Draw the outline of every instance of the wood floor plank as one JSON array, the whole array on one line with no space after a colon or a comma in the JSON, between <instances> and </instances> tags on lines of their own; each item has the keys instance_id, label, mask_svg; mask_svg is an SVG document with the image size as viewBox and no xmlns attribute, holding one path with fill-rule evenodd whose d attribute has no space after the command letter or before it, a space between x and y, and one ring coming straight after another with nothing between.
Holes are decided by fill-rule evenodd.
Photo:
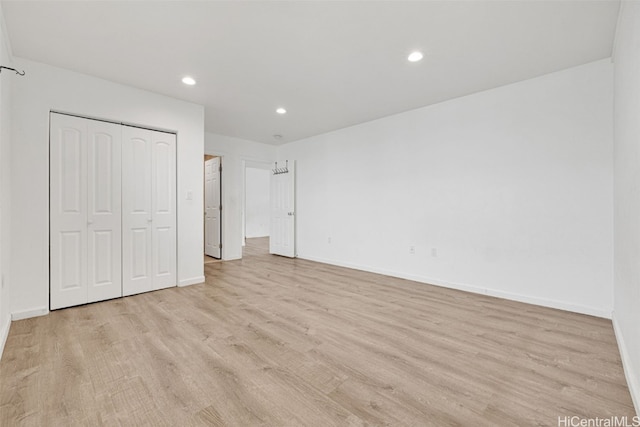
<instances>
[{"instance_id":1,"label":"wood floor plank","mask_svg":"<svg viewBox=\"0 0 640 427\"><path fill-rule=\"evenodd\" d=\"M635 415L623 372L612 326L608 320L412 282L308 261L268 255L266 239L250 239L243 260L205 264L206 282L52 312L49 316L13 322L0 366L0 426L82 425L129 426L329 426L557 425L558 416L577 416L587 418Z\"/></svg>"}]
</instances>

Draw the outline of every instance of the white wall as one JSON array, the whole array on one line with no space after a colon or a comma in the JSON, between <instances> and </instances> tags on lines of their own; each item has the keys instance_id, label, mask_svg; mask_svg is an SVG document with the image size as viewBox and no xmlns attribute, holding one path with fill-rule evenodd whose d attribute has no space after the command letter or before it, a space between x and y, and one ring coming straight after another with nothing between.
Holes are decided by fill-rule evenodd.
<instances>
[{"instance_id":1,"label":"white wall","mask_svg":"<svg viewBox=\"0 0 640 427\"><path fill-rule=\"evenodd\" d=\"M278 148L278 161L297 160L297 196L298 252L300 257L447 286L610 318L613 304L612 267L612 64L604 60L284 145Z\"/></svg>"},{"instance_id":2,"label":"white wall","mask_svg":"<svg viewBox=\"0 0 640 427\"><path fill-rule=\"evenodd\" d=\"M245 172L245 237L249 238L269 236L270 228L270 182L271 172L267 169L263 169L247 167Z\"/></svg>"},{"instance_id":3,"label":"white wall","mask_svg":"<svg viewBox=\"0 0 640 427\"><path fill-rule=\"evenodd\" d=\"M222 157L222 185L223 215L222 222L223 226L222 237L223 244L222 255L224 260L238 259L242 257L243 229L243 207L245 180L245 164L252 164L269 163L275 160L276 150L274 146L246 140L209 133L205 133L205 154L218 155Z\"/></svg>"},{"instance_id":4,"label":"white wall","mask_svg":"<svg viewBox=\"0 0 640 427\"><path fill-rule=\"evenodd\" d=\"M180 286L204 281L202 258L203 236L203 201L199 196L186 201L187 190L195 195L203 193L203 172L202 167L204 132L204 108L197 105L73 72L26 60L18 60L15 65L26 70L26 78L15 80L12 90L13 117L12 122L11 180L12 184L11 215L17 220L12 222L13 238L11 253L11 306L14 319L46 313L49 304L48 195L48 163L49 111L54 110L131 123L177 132L178 214L178 279Z\"/></svg>"},{"instance_id":5,"label":"white wall","mask_svg":"<svg viewBox=\"0 0 640 427\"><path fill-rule=\"evenodd\" d=\"M9 290L10 264L10 244L11 238L10 215L10 197L11 193L10 182L10 126L11 122L10 99L11 86L14 79L25 78L16 75L12 72L6 70L0 74L0 357L9 331L11 318L10 313L10 294ZM9 42L6 36L4 19L0 5L0 65L12 67Z\"/></svg>"},{"instance_id":6,"label":"white wall","mask_svg":"<svg viewBox=\"0 0 640 427\"><path fill-rule=\"evenodd\" d=\"M629 386L637 412L640 413L640 2L623 2L620 12L615 48L614 158L614 288L614 298L615 302L613 320Z\"/></svg>"}]
</instances>

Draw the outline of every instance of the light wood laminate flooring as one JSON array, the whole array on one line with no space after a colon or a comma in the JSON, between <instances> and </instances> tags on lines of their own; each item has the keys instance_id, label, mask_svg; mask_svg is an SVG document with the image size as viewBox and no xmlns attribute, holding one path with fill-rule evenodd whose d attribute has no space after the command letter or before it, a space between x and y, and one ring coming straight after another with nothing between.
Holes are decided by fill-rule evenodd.
<instances>
[{"instance_id":1,"label":"light wood laminate flooring","mask_svg":"<svg viewBox=\"0 0 640 427\"><path fill-rule=\"evenodd\" d=\"M609 320L560 311L307 261L270 256L266 252L266 239L251 240L241 261L206 264L206 284L158 291L54 312L47 316L13 322L0 366L0 426L146 425L153 426L225 425L232 426L449 426L558 425L558 417L577 416L586 418L635 415Z\"/></svg>"},{"instance_id":2,"label":"light wood laminate flooring","mask_svg":"<svg viewBox=\"0 0 640 427\"><path fill-rule=\"evenodd\" d=\"M214 263L218 262L222 262L222 260L217 258L212 257L207 255L204 255L204 264Z\"/></svg>"}]
</instances>

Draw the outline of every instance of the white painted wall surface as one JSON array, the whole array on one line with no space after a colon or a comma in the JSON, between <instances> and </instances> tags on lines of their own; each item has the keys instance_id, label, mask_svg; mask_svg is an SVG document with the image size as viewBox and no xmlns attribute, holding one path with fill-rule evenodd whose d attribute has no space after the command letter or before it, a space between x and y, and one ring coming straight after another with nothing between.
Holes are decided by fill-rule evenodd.
<instances>
[{"instance_id":1,"label":"white painted wall surface","mask_svg":"<svg viewBox=\"0 0 640 427\"><path fill-rule=\"evenodd\" d=\"M614 310L613 319L629 387L637 412L640 413L640 2L623 2L620 13L615 46L614 135L614 283Z\"/></svg>"},{"instance_id":2,"label":"white painted wall surface","mask_svg":"<svg viewBox=\"0 0 640 427\"><path fill-rule=\"evenodd\" d=\"M24 78L5 70L0 76L0 358L4 347L5 341L9 331L11 319L10 312L10 260L11 246L10 197L11 193L10 180L10 153L11 149L10 138L11 111L10 100L11 86L14 80ZM6 36L3 13L0 4L0 64L11 67L12 63L9 42Z\"/></svg>"},{"instance_id":3,"label":"white painted wall surface","mask_svg":"<svg viewBox=\"0 0 640 427\"><path fill-rule=\"evenodd\" d=\"M202 261L203 231L202 213L203 175L202 166L204 135L204 112L201 106L43 64L20 59L15 65L26 70L28 78L14 81L12 92L12 181L11 216L20 220L12 222L12 234L21 238L12 240L11 260L12 272L11 294L12 300L11 308L14 319L47 313L49 301L49 286L48 165L49 111L54 110L131 123L164 130L177 131L178 229L178 284L183 285L202 282L204 278ZM185 200L188 192L192 194L191 200Z\"/></svg>"},{"instance_id":4,"label":"white painted wall surface","mask_svg":"<svg viewBox=\"0 0 640 427\"><path fill-rule=\"evenodd\" d=\"M222 176L223 223L222 239L223 243L222 256L224 260L240 259L242 255L243 231L243 223L242 219L245 181L243 164L273 162L276 156L276 148L270 145L211 133L205 133L205 154L222 156L222 165L223 169Z\"/></svg>"},{"instance_id":5,"label":"white painted wall surface","mask_svg":"<svg viewBox=\"0 0 640 427\"><path fill-rule=\"evenodd\" d=\"M261 169L248 167L246 169L245 198L246 202L245 207L245 233L247 238L262 237L269 236L270 218L270 182L271 172L266 169Z\"/></svg>"},{"instance_id":6,"label":"white painted wall surface","mask_svg":"<svg viewBox=\"0 0 640 427\"><path fill-rule=\"evenodd\" d=\"M604 60L291 143L278 147L278 160L297 160L297 198L298 252L300 257L559 308L610 317L613 305L612 274L612 64Z\"/></svg>"}]
</instances>

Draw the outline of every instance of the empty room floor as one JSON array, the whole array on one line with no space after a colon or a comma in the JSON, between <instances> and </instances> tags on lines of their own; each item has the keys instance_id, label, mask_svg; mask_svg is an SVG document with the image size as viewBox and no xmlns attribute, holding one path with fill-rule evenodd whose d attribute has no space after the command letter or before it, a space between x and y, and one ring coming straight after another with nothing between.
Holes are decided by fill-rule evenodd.
<instances>
[{"instance_id":1,"label":"empty room floor","mask_svg":"<svg viewBox=\"0 0 640 427\"><path fill-rule=\"evenodd\" d=\"M635 415L622 369L611 321L302 260L267 255L265 238L249 242L243 260L206 264L206 284L170 289L53 312L47 316L13 322L0 367L0 425L129 425L330 426L391 425L395 426L450 425L558 425L558 417L575 416L587 418Z\"/></svg>"}]
</instances>

